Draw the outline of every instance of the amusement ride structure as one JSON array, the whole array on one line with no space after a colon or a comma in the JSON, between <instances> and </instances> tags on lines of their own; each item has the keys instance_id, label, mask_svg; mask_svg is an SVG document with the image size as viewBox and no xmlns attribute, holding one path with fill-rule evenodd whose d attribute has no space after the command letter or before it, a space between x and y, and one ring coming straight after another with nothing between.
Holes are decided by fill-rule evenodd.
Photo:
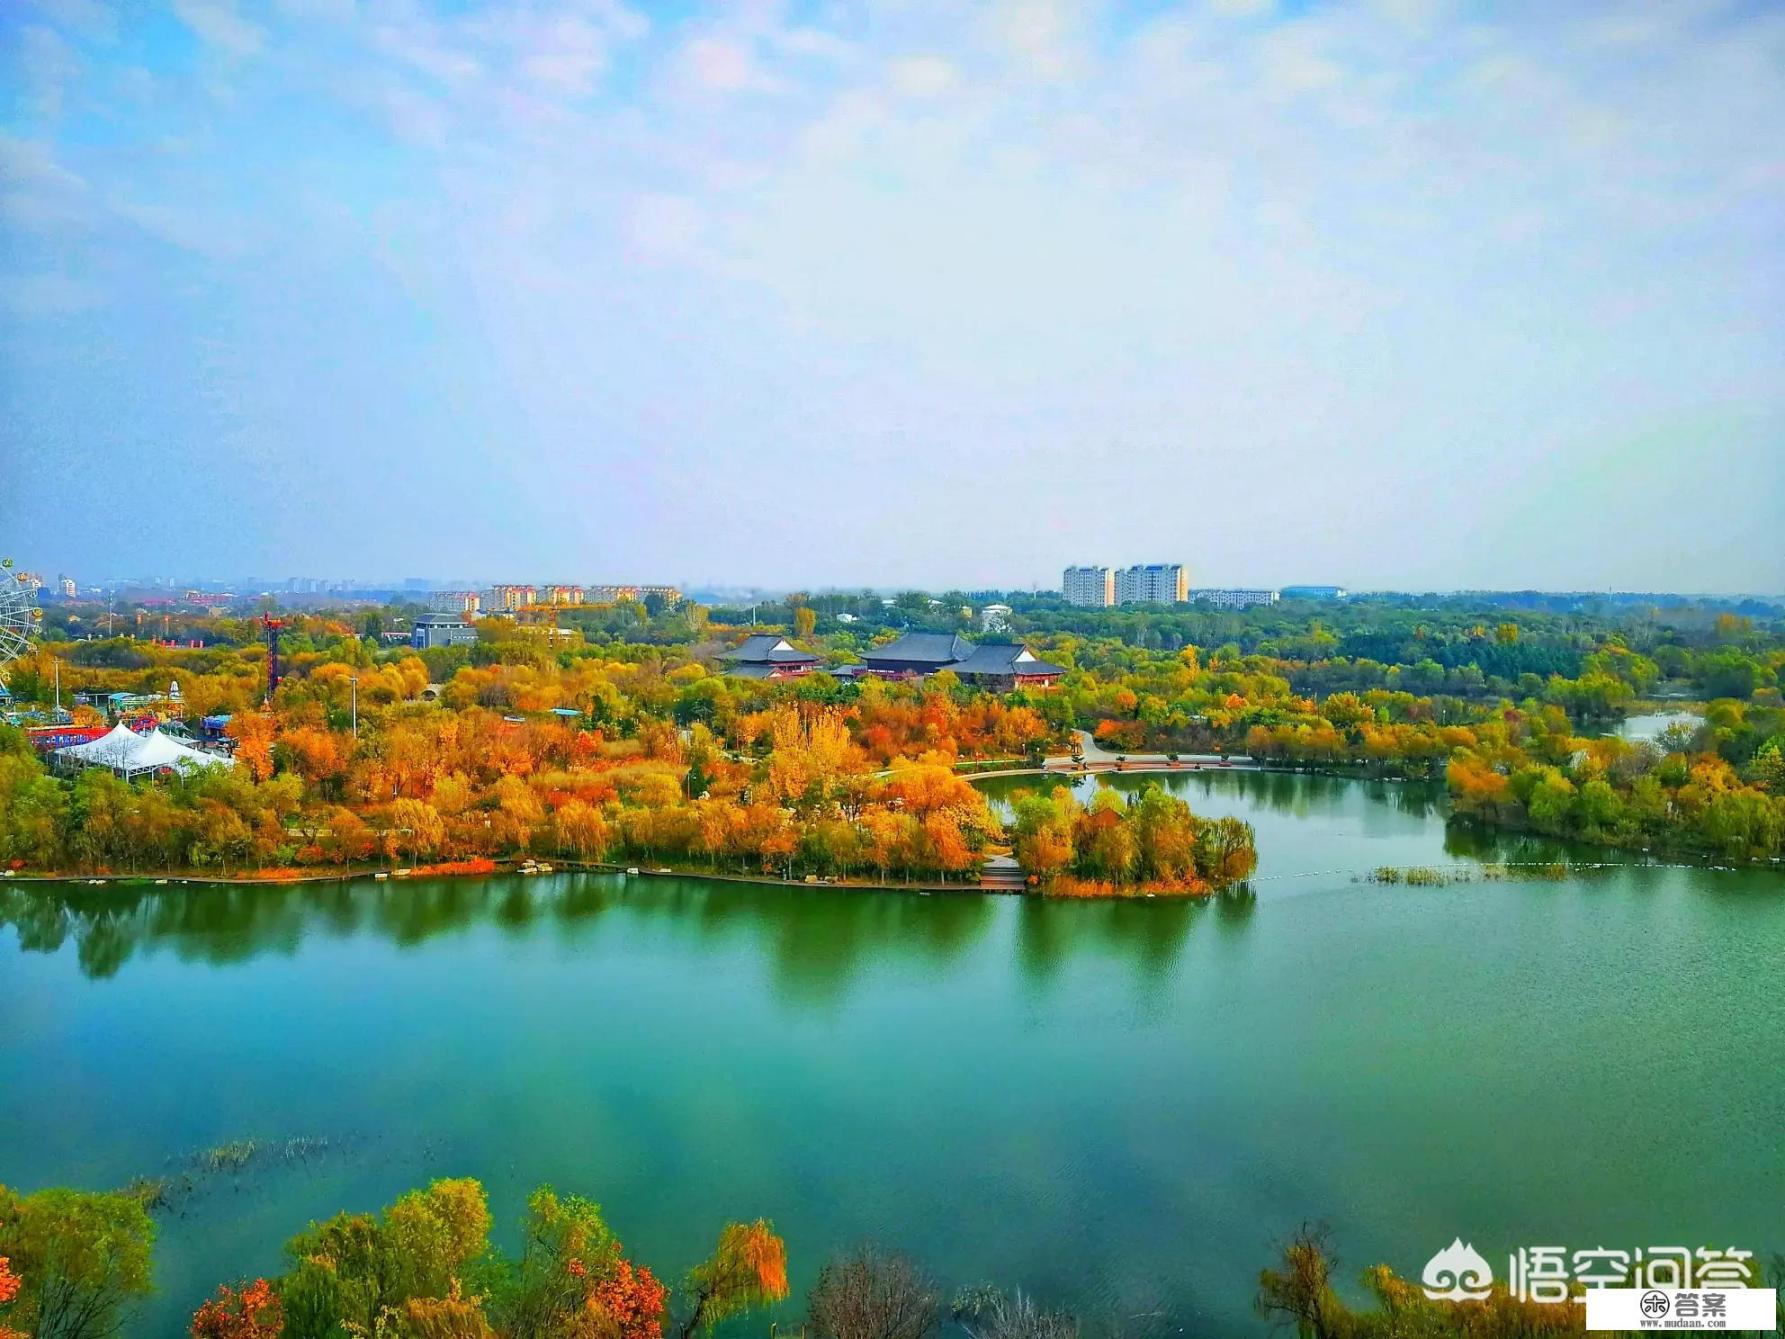
<instances>
[{"instance_id":1,"label":"amusement ride structure","mask_svg":"<svg viewBox=\"0 0 1785 1339\"><path fill-rule=\"evenodd\" d=\"M36 603L35 589L20 580L11 558L0 558L0 680L4 679L7 666L30 652L42 614Z\"/></svg>"}]
</instances>

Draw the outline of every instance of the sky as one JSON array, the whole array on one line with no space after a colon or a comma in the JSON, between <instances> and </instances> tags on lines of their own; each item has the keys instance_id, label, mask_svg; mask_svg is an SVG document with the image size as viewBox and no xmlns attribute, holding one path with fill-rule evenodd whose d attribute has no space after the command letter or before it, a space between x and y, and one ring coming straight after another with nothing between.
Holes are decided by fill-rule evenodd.
<instances>
[{"instance_id":1,"label":"sky","mask_svg":"<svg viewBox=\"0 0 1785 1339\"><path fill-rule=\"evenodd\" d=\"M1185 561L1195 585L1785 592L1785 5L1691 0L1536 3L1008 0L628 4L618 0L5 0L0 5L0 552L47 573L667 581L798 587L1049 588L1067 563Z\"/></svg>"}]
</instances>

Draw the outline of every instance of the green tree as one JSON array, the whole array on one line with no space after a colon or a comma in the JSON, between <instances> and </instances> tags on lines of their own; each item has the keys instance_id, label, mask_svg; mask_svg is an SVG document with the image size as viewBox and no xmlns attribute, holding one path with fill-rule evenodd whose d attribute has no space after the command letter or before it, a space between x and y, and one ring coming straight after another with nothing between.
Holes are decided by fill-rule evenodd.
<instances>
[{"instance_id":1,"label":"green tree","mask_svg":"<svg viewBox=\"0 0 1785 1339\"><path fill-rule=\"evenodd\" d=\"M510 1339L548 1339L561 1333L563 1324L581 1307L588 1278L605 1278L621 1259L620 1244L603 1219L599 1204L577 1195L560 1196L551 1186L541 1186L530 1195L523 1230L523 1247L519 1260L503 1260L489 1281L489 1309L499 1331Z\"/></svg>"},{"instance_id":2,"label":"green tree","mask_svg":"<svg viewBox=\"0 0 1785 1339\"><path fill-rule=\"evenodd\" d=\"M466 1268L487 1250L490 1219L482 1186L472 1179L444 1179L401 1197L380 1216L342 1213L295 1236L285 1247L296 1267L281 1284L289 1339L333 1339L350 1323L373 1333L382 1317L416 1298L449 1297Z\"/></svg>"},{"instance_id":3,"label":"green tree","mask_svg":"<svg viewBox=\"0 0 1785 1339\"><path fill-rule=\"evenodd\" d=\"M134 1302L151 1292L151 1266L155 1228L139 1200L128 1196L53 1188L22 1197L0 1185L0 1257L7 1257L23 1282L9 1321L37 1339L99 1339L122 1332Z\"/></svg>"}]
</instances>

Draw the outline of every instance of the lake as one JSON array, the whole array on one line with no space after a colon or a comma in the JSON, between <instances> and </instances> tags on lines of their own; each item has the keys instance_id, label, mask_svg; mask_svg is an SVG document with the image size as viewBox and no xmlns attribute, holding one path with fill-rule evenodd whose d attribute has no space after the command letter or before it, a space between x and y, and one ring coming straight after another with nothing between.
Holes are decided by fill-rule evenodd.
<instances>
[{"instance_id":1,"label":"lake","mask_svg":"<svg viewBox=\"0 0 1785 1339\"><path fill-rule=\"evenodd\" d=\"M161 1223L158 1297L129 1333L172 1336L215 1283L279 1270L281 1242L313 1216L378 1206L435 1175L479 1176L509 1241L527 1189L543 1181L596 1197L632 1253L670 1275L688 1267L728 1217L770 1216L788 1240L797 1299L830 1250L870 1237L912 1253L950 1286L994 1279L1136 1334L1253 1332L1252 1287L1275 1242L1305 1218L1331 1221L1347 1277L1376 1260L1410 1274L1459 1234L1497 1262L1516 1246L1785 1245L1785 875L1627 864L1552 883L1473 882L1425 890L1354 882L1371 866L1555 858L1554 847L1448 830L1440 793L1426 788L1254 772L1170 776L1200 814L1236 813L1257 825L1261 860L1253 897L1093 904L975 895L875 894L589 875L267 888L0 885L0 1182L105 1187L186 1169L194 1151L245 1138L318 1140L304 1159L203 1176Z\"/></svg>"}]
</instances>

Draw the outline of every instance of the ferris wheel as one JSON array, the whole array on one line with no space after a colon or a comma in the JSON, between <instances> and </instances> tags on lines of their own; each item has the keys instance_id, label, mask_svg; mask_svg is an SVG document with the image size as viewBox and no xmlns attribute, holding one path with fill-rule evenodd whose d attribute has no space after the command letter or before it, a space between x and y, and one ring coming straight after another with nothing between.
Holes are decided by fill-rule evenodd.
<instances>
[{"instance_id":1,"label":"ferris wheel","mask_svg":"<svg viewBox=\"0 0 1785 1339\"><path fill-rule=\"evenodd\" d=\"M0 558L0 679L9 663L27 654L35 637L42 612L36 605L34 588L20 581L11 558Z\"/></svg>"}]
</instances>

